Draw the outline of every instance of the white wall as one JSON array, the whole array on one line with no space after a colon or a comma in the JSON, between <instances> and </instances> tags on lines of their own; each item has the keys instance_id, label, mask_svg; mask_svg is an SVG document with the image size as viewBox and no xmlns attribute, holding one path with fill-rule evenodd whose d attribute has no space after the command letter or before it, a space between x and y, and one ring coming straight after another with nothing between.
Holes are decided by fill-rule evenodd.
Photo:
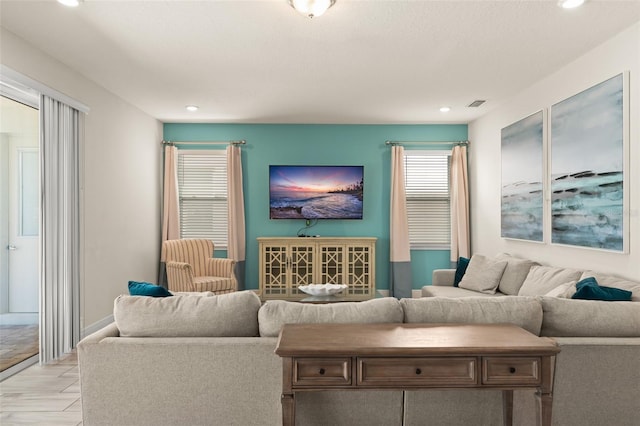
<instances>
[{"instance_id":1,"label":"white wall","mask_svg":"<svg viewBox=\"0 0 640 426\"><path fill-rule=\"evenodd\" d=\"M2 64L73 98L91 108L85 119L85 134L82 159L85 172L81 184L83 232L82 281L82 310L81 329L86 328L112 314L114 297L127 292L127 280L157 281L160 233L160 201L162 124L140 110L2 28L0 40L1 59Z\"/></svg>"},{"instance_id":2,"label":"white wall","mask_svg":"<svg viewBox=\"0 0 640 426\"><path fill-rule=\"evenodd\" d=\"M534 259L546 264L616 273L634 279L640 279L640 125L640 26L639 22L511 99L469 125L469 137L471 141L469 171L470 176L472 227L472 252L490 255L505 252ZM500 235L500 204L501 187L500 156L501 128L618 74L624 71L630 71L630 148L628 182L630 186L630 226L627 236L630 240L630 254L614 253L589 249L502 239ZM523 60L535 60L535 58L523 58Z\"/></svg>"}]
</instances>

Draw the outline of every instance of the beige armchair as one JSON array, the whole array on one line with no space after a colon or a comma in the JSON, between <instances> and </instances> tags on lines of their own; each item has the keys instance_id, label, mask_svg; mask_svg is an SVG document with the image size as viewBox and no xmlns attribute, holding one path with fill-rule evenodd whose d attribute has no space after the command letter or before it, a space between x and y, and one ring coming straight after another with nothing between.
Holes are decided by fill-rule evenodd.
<instances>
[{"instance_id":1,"label":"beige armchair","mask_svg":"<svg viewBox=\"0 0 640 426\"><path fill-rule=\"evenodd\" d=\"M176 292L202 292L209 291L219 294L228 293L236 291L238 283L234 273L235 260L222 258L213 258L214 246L213 241L202 239L182 239L178 240L168 240L163 243L163 250L165 257L169 291Z\"/></svg>"}]
</instances>

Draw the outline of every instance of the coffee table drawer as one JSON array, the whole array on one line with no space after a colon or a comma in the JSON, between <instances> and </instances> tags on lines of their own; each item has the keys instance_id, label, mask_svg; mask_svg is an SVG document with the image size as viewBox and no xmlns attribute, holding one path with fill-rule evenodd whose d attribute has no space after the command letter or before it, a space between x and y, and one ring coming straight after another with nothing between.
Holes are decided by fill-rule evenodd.
<instances>
[{"instance_id":1,"label":"coffee table drawer","mask_svg":"<svg viewBox=\"0 0 640 426\"><path fill-rule=\"evenodd\" d=\"M391 387L400 385L407 386L435 386L439 385L458 386L472 386L478 384L477 371L478 358L474 357L452 357L442 358L435 357L431 358L358 358L358 373L357 386Z\"/></svg>"},{"instance_id":2,"label":"coffee table drawer","mask_svg":"<svg viewBox=\"0 0 640 426\"><path fill-rule=\"evenodd\" d=\"M307 385L320 386L351 385L351 358L295 358L293 368L293 386L303 386Z\"/></svg>"},{"instance_id":3,"label":"coffee table drawer","mask_svg":"<svg viewBox=\"0 0 640 426\"><path fill-rule=\"evenodd\" d=\"M541 362L541 358L537 357L483 357L483 375L482 380L483 384L502 385L510 385L516 383L520 385L534 385L540 383Z\"/></svg>"}]
</instances>

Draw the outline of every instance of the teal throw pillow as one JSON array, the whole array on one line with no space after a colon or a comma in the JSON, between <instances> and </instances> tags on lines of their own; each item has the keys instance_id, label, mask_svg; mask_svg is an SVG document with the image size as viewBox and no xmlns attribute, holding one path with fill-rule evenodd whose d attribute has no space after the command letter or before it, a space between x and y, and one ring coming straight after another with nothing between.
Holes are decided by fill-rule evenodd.
<instances>
[{"instance_id":1,"label":"teal throw pillow","mask_svg":"<svg viewBox=\"0 0 640 426\"><path fill-rule=\"evenodd\" d=\"M458 286L464 275L471 259L463 257L459 257L457 264L454 281L454 287L458 287Z\"/></svg>"},{"instance_id":2,"label":"teal throw pillow","mask_svg":"<svg viewBox=\"0 0 640 426\"><path fill-rule=\"evenodd\" d=\"M129 281L128 286L129 291L130 295L137 296L165 297L172 295L168 290L161 286L145 282L141 282Z\"/></svg>"},{"instance_id":3,"label":"teal throw pillow","mask_svg":"<svg viewBox=\"0 0 640 426\"><path fill-rule=\"evenodd\" d=\"M576 284L577 291L572 297L572 299L597 300L608 301L631 301L632 293L631 291L609 287L599 286L595 278L593 277L587 277Z\"/></svg>"}]
</instances>

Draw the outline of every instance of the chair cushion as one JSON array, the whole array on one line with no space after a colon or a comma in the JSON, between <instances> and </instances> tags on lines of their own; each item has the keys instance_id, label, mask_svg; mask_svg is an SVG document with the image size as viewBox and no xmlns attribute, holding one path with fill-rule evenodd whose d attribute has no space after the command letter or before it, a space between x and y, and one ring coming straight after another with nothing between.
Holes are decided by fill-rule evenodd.
<instances>
[{"instance_id":1,"label":"chair cushion","mask_svg":"<svg viewBox=\"0 0 640 426\"><path fill-rule=\"evenodd\" d=\"M402 299L400 302L403 308L405 323L509 323L517 325L539 336L541 328L543 311L540 301L534 297L504 296L502 297L468 297L455 299L442 297L433 297L414 299Z\"/></svg>"},{"instance_id":2,"label":"chair cushion","mask_svg":"<svg viewBox=\"0 0 640 426\"><path fill-rule=\"evenodd\" d=\"M258 335L257 313L261 305L259 297L252 290L220 295L203 297L199 295L180 295L164 298L153 298L122 295L114 300L114 318L121 337L249 337Z\"/></svg>"},{"instance_id":3,"label":"chair cushion","mask_svg":"<svg viewBox=\"0 0 640 426\"><path fill-rule=\"evenodd\" d=\"M258 315L260 337L275 337L279 335L281 329L284 324L311 323L401 323L403 319L403 312L399 300L390 297L358 302L346 302L323 304L316 304L293 302L277 300L267 301L260 309Z\"/></svg>"},{"instance_id":4,"label":"chair cushion","mask_svg":"<svg viewBox=\"0 0 640 426\"><path fill-rule=\"evenodd\" d=\"M506 261L499 261L477 254L472 256L466 271L459 284L458 287L483 293L493 294L496 292L507 263Z\"/></svg>"}]
</instances>

